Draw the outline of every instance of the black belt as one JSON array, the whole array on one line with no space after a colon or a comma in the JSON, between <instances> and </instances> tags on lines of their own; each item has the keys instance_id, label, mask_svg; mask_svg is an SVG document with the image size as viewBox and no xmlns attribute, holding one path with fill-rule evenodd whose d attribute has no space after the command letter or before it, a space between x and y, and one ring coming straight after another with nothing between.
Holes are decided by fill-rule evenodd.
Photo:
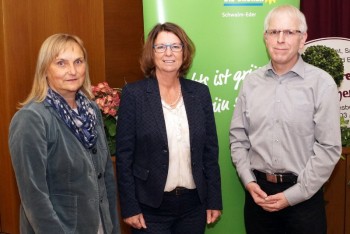
<instances>
[{"instance_id":1,"label":"black belt","mask_svg":"<svg viewBox=\"0 0 350 234\"><path fill-rule=\"evenodd\" d=\"M257 178L263 179L269 182L274 183L289 183L296 184L297 182L298 176L292 173L273 173L275 174L265 173L257 170L253 170L253 171Z\"/></svg>"},{"instance_id":2,"label":"black belt","mask_svg":"<svg viewBox=\"0 0 350 234\"><path fill-rule=\"evenodd\" d=\"M175 195L177 196L189 193L194 192L197 190L195 189L188 189L184 187L177 187L173 190L168 192L165 192L166 195Z\"/></svg>"}]
</instances>

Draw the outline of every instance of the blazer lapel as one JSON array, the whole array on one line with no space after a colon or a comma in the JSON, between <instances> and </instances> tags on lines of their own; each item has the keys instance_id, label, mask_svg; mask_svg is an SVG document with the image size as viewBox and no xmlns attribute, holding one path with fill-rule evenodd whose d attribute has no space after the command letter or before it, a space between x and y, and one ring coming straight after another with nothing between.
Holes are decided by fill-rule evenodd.
<instances>
[{"instance_id":1,"label":"blazer lapel","mask_svg":"<svg viewBox=\"0 0 350 234\"><path fill-rule=\"evenodd\" d=\"M188 121L190 136L190 144L192 145L194 135L195 135L196 124L197 112L197 107L198 103L196 103L196 98L194 95L192 90L186 85L186 81L185 78L180 78L182 93L186 111Z\"/></svg>"},{"instance_id":2,"label":"blazer lapel","mask_svg":"<svg viewBox=\"0 0 350 234\"><path fill-rule=\"evenodd\" d=\"M148 80L147 84L147 89L146 94L147 92L147 98L153 115L158 127L160 133L166 145L167 145L167 136L166 132L165 121L160 96L158 84L157 80L154 78L147 78Z\"/></svg>"}]
</instances>

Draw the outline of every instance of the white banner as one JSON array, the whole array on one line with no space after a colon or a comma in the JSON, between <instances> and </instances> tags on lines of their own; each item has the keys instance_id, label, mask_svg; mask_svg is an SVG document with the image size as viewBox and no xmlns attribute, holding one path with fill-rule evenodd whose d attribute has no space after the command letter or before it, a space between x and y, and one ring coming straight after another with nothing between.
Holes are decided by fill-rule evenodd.
<instances>
[{"instance_id":1,"label":"white banner","mask_svg":"<svg viewBox=\"0 0 350 234\"><path fill-rule=\"evenodd\" d=\"M312 40L307 42L304 48L305 49L310 46L323 45L335 49L342 59L344 63L344 76L341 85L338 89L340 105L340 115L344 117L345 120L350 120L350 38L332 37L326 37L328 38L323 38Z\"/></svg>"}]
</instances>

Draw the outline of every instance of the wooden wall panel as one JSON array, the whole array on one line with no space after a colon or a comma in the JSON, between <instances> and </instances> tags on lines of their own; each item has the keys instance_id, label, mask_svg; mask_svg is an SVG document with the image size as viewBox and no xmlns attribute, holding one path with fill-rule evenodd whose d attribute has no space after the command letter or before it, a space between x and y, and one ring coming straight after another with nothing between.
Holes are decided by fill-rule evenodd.
<instances>
[{"instance_id":1,"label":"wooden wall panel","mask_svg":"<svg viewBox=\"0 0 350 234\"><path fill-rule=\"evenodd\" d=\"M141 53L143 42L143 23L142 0L104 0L104 10L105 16L104 20L105 24L106 65L106 79L109 83L111 87L123 87L124 81L129 82L135 81L143 78L139 63L139 58Z\"/></svg>"},{"instance_id":2,"label":"wooden wall panel","mask_svg":"<svg viewBox=\"0 0 350 234\"><path fill-rule=\"evenodd\" d=\"M346 161L341 159L337 164L331 176L324 186L324 195L327 219L327 233L340 233L344 233L344 226L345 208L344 210L346 195L345 181L346 179Z\"/></svg>"},{"instance_id":3,"label":"wooden wall panel","mask_svg":"<svg viewBox=\"0 0 350 234\"><path fill-rule=\"evenodd\" d=\"M106 79L111 87L123 87L126 82L132 82L143 78L139 63L139 59L143 43L143 25L142 0L104 0L104 19L106 55ZM131 233L130 228L120 218L121 230L123 234L127 234Z\"/></svg>"},{"instance_id":4,"label":"wooden wall panel","mask_svg":"<svg viewBox=\"0 0 350 234\"><path fill-rule=\"evenodd\" d=\"M41 44L49 35L61 32L75 34L82 38L88 51L91 78L93 83L95 83L105 80L105 60L103 1L91 0L61 0L57 1L37 0L1 0L0 14L2 22L0 30L1 34L0 59L1 91L0 98L1 102L0 109L0 132L1 136L0 143L0 166L1 170L0 177L0 186L1 192L0 199L1 231L8 233L18 233L18 214L19 200L8 148L7 144L8 140L8 129L10 120L15 112L17 103L25 98L31 87L38 51Z\"/></svg>"},{"instance_id":5,"label":"wooden wall panel","mask_svg":"<svg viewBox=\"0 0 350 234\"><path fill-rule=\"evenodd\" d=\"M106 80L114 87L123 87L124 81L131 82L143 78L139 66L139 58L143 42L143 27L142 4L141 0L54 0L0 0L0 18L2 22L0 26L0 79L1 83L0 98L1 102L0 109L0 149L0 170L0 232L13 234L18 233L18 218L19 200L17 188L12 168L8 147L8 129L11 118L16 111L17 102L24 100L31 88L38 51L41 44L49 35L56 33L69 33L78 35L84 42L88 52L90 76L93 84ZM123 226L123 231L128 234L128 229Z\"/></svg>"},{"instance_id":6,"label":"wooden wall panel","mask_svg":"<svg viewBox=\"0 0 350 234\"><path fill-rule=\"evenodd\" d=\"M345 203L346 201L345 212L345 232L343 233L348 234L350 234L350 152L347 156L347 163L346 167L347 169L345 185L346 187L346 198Z\"/></svg>"},{"instance_id":7,"label":"wooden wall panel","mask_svg":"<svg viewBox=\"0 0 350 234\"><path fill-rule=\"evenodd\" d=\"M0 61L0 67L1 87L0 98L1 102L0 115L0 131L1 137L0 146L2 150L0 152L0 166L1 170L0 177L0 190L1 194L0 199L0 206L1 232L17 233L17 226L19 201L17 189L11 165L11 161L9 156L7 143L8 139L8 126L11 116L10 112L13 101L9 98L11 91L9 87L11 81L7 74L9 73L9 67L7 66L9 63L8 54L11 48L7 47L5 38L7 35L6 25L1 24L0 33L1 40L0 52L1 56ZM5 22L6 12L4 12L6 8L5 4L6 0L1 0L1 12L0 14L2 22Z\"/></svg>"}]
</instances>

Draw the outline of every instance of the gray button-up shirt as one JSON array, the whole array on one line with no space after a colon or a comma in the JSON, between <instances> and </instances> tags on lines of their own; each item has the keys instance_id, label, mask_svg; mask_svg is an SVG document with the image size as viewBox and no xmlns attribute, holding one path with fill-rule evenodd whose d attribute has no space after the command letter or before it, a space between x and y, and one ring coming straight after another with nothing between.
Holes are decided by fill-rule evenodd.
<instances>
[{"instance_id":1,"label":"gray button-up shirt","mask_svg":"<svg viewBox=\"0 0 350 234\"><path fill-rule=\"evenodd\" d=\"M256 180L251 170L255 169L269 173L284 173L291 172L298 175L298 183L288 189L284 193L290 205L294 205L308 199L316 193L328 179L341 155L340 122L338 92L335 82L329 74L320 69L305 63L300 56L298 61L294 67L286 74L279 76L275 73L270 63L248 75L245 79L240 91L231 124L230 131L231 156L240 177L244 185Z\"/></svg>"}]
</instances>

